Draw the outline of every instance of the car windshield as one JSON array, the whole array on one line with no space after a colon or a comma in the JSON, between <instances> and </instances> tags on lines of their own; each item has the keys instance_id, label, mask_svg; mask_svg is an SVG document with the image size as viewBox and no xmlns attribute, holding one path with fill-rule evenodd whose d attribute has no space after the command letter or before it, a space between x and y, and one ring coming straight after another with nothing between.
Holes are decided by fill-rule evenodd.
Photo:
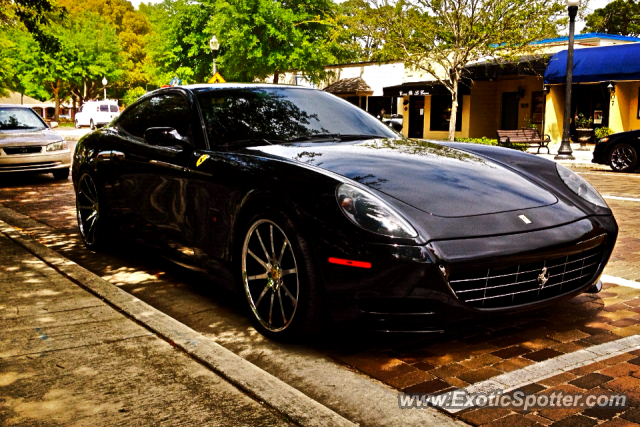
<instances>
[{"instance_id":1,"label":"car windshield","mask_svg":"<svg viewBox=\"0 0 640 427\"><path fill-rule=\"evenodd\" d=\"M220 145L239 143L263 145L269 141L273 142L300 141L343 140L347 138L368 137L392 138L397 136L389 127L364 111L335 96L322 91L294 88L275 88L208 89L198 90L196 94L202 110L209 139L213 144Z\"/></svg>"},{"instance_id":2,"label":"car windshield","mask_svg":"<svg viewBox=\"0 0 640 427\"><path fill-rule=\"evenodd\" d=\"M9 130L21 130L28 129L41 130L47 128L37 114L30 109L24 108L8 108L0 108L0 131Z\"/></svg>"}]
</instances>

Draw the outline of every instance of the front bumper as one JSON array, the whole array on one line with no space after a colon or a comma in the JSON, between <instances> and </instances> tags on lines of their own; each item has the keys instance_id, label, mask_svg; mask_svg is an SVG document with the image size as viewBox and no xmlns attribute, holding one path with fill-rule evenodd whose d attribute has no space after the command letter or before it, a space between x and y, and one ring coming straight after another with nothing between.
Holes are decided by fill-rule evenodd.
<instances>
[{"instance_id":1,"label":"front bumper","mask_svg":"<svg viewBox=\"0 0 640 427\"><path fill-rule=\"evenodd\" d=\"M338 251L334 248L321 251L321 260L327 260L327 256L371 262L371 269L349 267L323 262L321 269L327 290L333 317L338 323L387 331L425 332L439 330L455 322L532 309L574 296L589 289L599 278L612 252L617 236L618 228L613 216L596 216L550 229L500 236L432 242L424 246L364 245L348 253ZM484 308L476 303L468 303L451 287L450 274L475 270L507 269L590 250L594 251L598 251L596 263L580 281L565 287L565 291L554 292L550 297L528 302L514 298L511 305Z\"/></svg>"},{"instance_id":2,"label":"front bumper","mask_svg":"<svg viewBox=\"0 0 640 427\"><path fill-rule=\"evenodd\" d=\"M31 154L17 154L7 155L0 149L0 173L17 172L45 172L58 169L70 168L71 164L71 154L69 149L49 152L43 150L43 152Z\"/></svg>"}]
</instances>

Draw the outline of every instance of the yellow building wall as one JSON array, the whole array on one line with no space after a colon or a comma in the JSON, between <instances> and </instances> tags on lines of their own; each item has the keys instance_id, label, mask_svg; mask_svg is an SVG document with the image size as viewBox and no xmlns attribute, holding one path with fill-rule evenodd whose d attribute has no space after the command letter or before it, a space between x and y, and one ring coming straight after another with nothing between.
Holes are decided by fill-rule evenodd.
<instances>
[{"instance_id":1,"label":"yellow building wall","mask_svg":"<svg viewBox=\"0 0 640 427\"><path fill-rule=\"evenodd\" d=\"M551 85L549 94L546 97L544 133L550 135L552 143L560 143L562 139L564 113L565 85Z\"/></svg>"},{"instance_id":2,"label":"yellow building wall","mask_svg":"<svg viewBox=\"0 0 640 427\"><path fill-rule=\"evenodd\" d=\"M637 100L631 101L631 99L637 97L637 88L636 91L636 95L632 96L631 91L632 87L637 87L634 83L628 82L620 82L615 84L615 95L611 97L610 101L609 122L609 127L615 132L630 130L629 124L631 104L637 104Z\"/></svg>"}]
</instances>

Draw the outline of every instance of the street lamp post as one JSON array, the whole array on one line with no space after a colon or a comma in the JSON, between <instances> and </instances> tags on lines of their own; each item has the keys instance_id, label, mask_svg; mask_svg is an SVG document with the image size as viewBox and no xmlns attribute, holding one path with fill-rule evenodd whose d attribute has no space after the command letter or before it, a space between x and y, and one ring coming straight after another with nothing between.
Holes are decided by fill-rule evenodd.
<instances>
[{"instance_id":1,"label":"street lamp post","mask_svg":"<svg viewBox=\"0 0 640 427\"><path fill-rule=\"evenodd\" d=\"M217 67L216 60L218 53L219 47L220 45L218 40L215 35L213 35L209 43L210 48L212 52L213 58L213 74L214 76L217 72Z\"/></svg>"},{"instance_id":2,"label":"street lamp post","mask_svg":"<svg viewBox=\"0 0 640 427\"><path fill-rule=\"evenodd\" d=\"M563 134L561 144L558 153L555 157L556 160L573 160L572 151L570 144L570 126L572 85L573 63L573 48L574 42L575 20L580 2L580 0L566 0L570 20L569 33L569 39L567 55L566 81L565 94L565 102L563 126Z\"/></svg>"},{"instance_id":3,"label":"street lamp post","mask_svg":"<svg viewBox=\"0 0 640 427\"><path fill-rule=\"evenodd\" d=\"M106 86L108 82L106 78L107 77L103 77L102 82L104 90L104 100L108 99L107 98L106 93Z\"/></svg>"}]
</instances>

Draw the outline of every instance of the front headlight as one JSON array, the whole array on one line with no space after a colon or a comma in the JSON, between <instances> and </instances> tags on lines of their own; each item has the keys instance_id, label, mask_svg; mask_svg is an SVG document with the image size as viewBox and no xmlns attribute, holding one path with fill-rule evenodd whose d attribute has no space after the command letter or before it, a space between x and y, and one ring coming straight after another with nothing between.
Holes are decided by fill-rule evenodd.
<instances>
[{"instance_id":1,"label":"front headlight","mask_svg":"<svg viewBox=\"0 0 640 427\"><path fill-rule=\"evenodd\" d=\"M337 187L336 195L338 203L345 214L353 223L362 228L369 231L387 236L408 238L413 237L417 237L418 234L412 226L389 206L379 198L369 193L348 184L344 183Z\"/></svg>"},{"instance_id":2,"label":"front headlight","mask_svg":"<svg viewBox=\"0 0 640 427\"><path fill-rule=\"evenodd\" d=\"M66 141L59 141L61 142L57 142L50 144L49 143L46 147L46 151L54 151L63 150L68 148Z\"/></svg>"},{"instance_id":3,"label":"front headlight","mask_svg":"<svg viewBox=\"0 0 640 427\"><path fill-rule=\"evenodd\" d=\"M598 206L608 208L608 206L604 200L599 194L588 182L578 175L567 168L559 164L556 164L557 170L560 177L567 186L575 193L582 198Z\"/></svg>"}]
</instances>

